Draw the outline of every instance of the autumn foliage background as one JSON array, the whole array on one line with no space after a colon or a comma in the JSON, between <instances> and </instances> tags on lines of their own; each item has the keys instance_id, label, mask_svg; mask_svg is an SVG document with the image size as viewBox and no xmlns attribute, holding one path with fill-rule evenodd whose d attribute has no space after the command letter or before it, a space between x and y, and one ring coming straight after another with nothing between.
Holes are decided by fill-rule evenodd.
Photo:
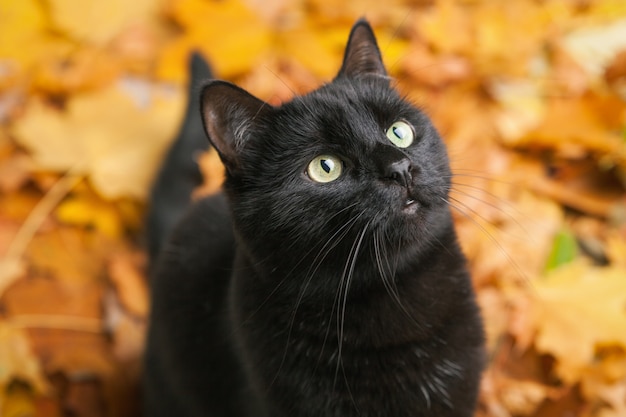
<instances>
[{"instance_id":1,"label":"autumn foliage background","mask_svg":"<svg viewBox=\"0 0 626 417\"><path fill-rule=\"evenodd\" d=\"M274 105L331 79L338 69L351 24L363 15L373 24L387 66L400 90L431 115L447 142L456 177L451 202L464 249L468 256L487 327L490 365L484 376L479 416L626 416L626 2L619 0L370 0L349 2L334 0L133 0L0 0L0 416L138 416L140 361L149 306L142 235L142 220L150 181L166 148L175 135L186 103L187 54L199 49L210 61L217 77L233 81ZM198 159L207 177L204 192L213 192L221 179L221 167L209 153Z\"/></svg>"}]
</instances>

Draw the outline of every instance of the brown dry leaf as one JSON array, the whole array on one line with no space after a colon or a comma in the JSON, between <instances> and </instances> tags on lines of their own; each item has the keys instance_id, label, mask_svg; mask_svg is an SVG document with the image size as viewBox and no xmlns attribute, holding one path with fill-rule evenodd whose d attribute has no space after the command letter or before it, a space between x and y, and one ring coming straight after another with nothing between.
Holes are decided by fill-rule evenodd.
<instances>
[{"instance_id":1,"label":"brown dry leaf","mask_svg":"<svg viewBox=\"0 0 626 417\"><path fill-rule=\"evenodd\" d=\"M504 407L513 415L517 415L528 416L533 414L539 406L549 395L551 391L547 386L533 381L522 381L511 379L503 378L499 381L500 399Z\"/></svg>"},{"instance_id":2,"label":"brown dry leaf","mask_svg":"<svg viewBox=\"0 0 626 417\"><path fill-rule=\"evenodd\" d=\"M598 346L626 346L626 286L626 270L618 267L593 267L582 259L562 266L550 273L544 279L533 281L533 289L536 295L532 307L534 326L537 331L535 345L538 350L553 355L557 361L556 372L567 383L576 383L593 361Z\"/></svg>"},{"instance_id":3,"label":"brown dry leaf","mask_svg":"<svg viewBox=\"0 0 626 417\"><path fill-rule=\"evenodd\" d=\"M216 150L212 148L210 150L199 155L198 164L203 176L204 183L194 191L194 197L197 198L201 196L211 195L219 191L224 180L225 174L225 170L223 165Z\"/></svg>"},{"instance_id":4,"label":"brown dry leaf","mask_svg":"<svg viewBox=\"0 0 626 417\"><path fill-rule=\"evenodd\" d=\"M111 293L106 298L105 306L106 312L106 323L107 329L113 336L113 344L112 351L116 359L124 363L136 363L141 359L144 349L147 322L145 316L139 317L129 314L129 310L125 309L119 301L115 294Z\"/></svg>"},{"instance_id":5,"label":"brown dry leaf","mask_svg":"<svg viewBox=\"0 0 626 417\"><path fill-rule=\"evenodd\" d=\"M60 96L81 91L87 91L104 87L112 83L121 74L123 69L119 60L102 50L94 47L87 47L65 54L54 55L46 58L36 69L32 81L35 88L46 93Z\"/></svg>"},{"instance_id":6,"label":"brown dry leaf","mask_svg":"<svg viewBox=\"0 0 626 417\"><path fill-rule=\"evenodd\" d=\"M593 363L585 372L580 385L582 395L591 402L596 404L603 402L611 408L615 415L625 415L626 411L626 355L623 350L614 349L607 352L601 352Z\"/></svg>"},{"instance_id":7,"label":"brown dry leaf","mask_svg":"<svg viewBox=\"0 0 626 417\"><path fill-rule=\"evenodd\" d=\"M141 318L146 318L148 311L148 291L145 278L134 261L129 254L123 253L114 256L109 260L108 267L109 277L115 287L117 295L121 303L127 311L136 317Z\"/></svg>"},{"instance_id":8,"label":"brown dry leaf","mask_svg":"<svg viewBox=\"0 0 626 417\"><path fill-rule=\"evenodd\" d=\"M477 297L485 323L485 331L487 339L487 348L489 352L494 351L500 342L500 340L507 331L510 319L510 314L508 310L507 303L501 292L493 288L485 288L478 292Z\"/></svg>"},{"instance_id":9,"label":"brown dry leaf","mask_svg":"<svg viewBox=\"0 0 626 417\"><path fill-rule=\"evenodd\" d=\"M40 359L41 366L47 375L62 374L70 376L94 376L107 381L114 377L119 371L110 350L110 342L105 333L104 323L102 319L102 296L103 290L99 284L91 284L73 287L49 278L29 278L18 282L7 291L3 300L7 322L16 327L26 329L33 351Z\"/></svg>"},{"instance_id":10,"label":"brown dry leaf","mask_svg":"<svg viewBox=\"0 0 626 417\"><path fill-rule=\"evenodd\" d=\"M554 149L558 153L564 156L580 157L591 152L596 152L603 155L610 155L612 159L619 161L626 159L626 147L623 140L619 135L607 129L611 126L602 119L606 116L596 110L596 106L593 100L566 100L554 99L548 103L543 121L526 135L507 143L513 146L524 146ZM623 120L626 104L614 102L618 106L612 110L617 113L619 119Z\"/></svg>"},{"instance_id":11,"label":"brown dry leaf","mask_svg":"<svg viewBox=\"0 0 626 417\"><path fill-rule=\"evenodd\" d=\"M31 161L29 157L25 154L16 150L14 146L8 139L4 137L5 132L0 131L0 192L9 193L16 191L24 185L28 180L30 175Z\"/></svg>"},{"instance_id":12,"label":"brown dry leaf","mask_svg":"<svg viewBox=\"0 0 626 417\"><path fill-rule=\"evenodd\" d=\"M19 143L29 149L39 169L58 170L76 169L88 173L92 183L101 194L109 198L124 196L144 198L156 167L168 142L174 135L185 102L180 90L128 81L129 82L91 93L77 94L70 99L65 113L55 109L38 100L32 101L21 118L13 125L13 133Z\"/></svg>"},{"instance_id":13,"label":"brown dry leaf","mask_svg":"<svg viewBox=\"0 0 626 417\"><path fill-rule=\"evenodd\" d=\"M4 258L0 258L0 297L4 292L4 291L12 285L16 281L25 275L25 266L23 262L18 259Z\"/></svg>"},{"instance_id":14,"label":"brown dry leaf","mask_svg":"<svg viewBox=\"0 0 626 417\"><path fill-rule=\"evenodd\" d=\"M26 256L32 268L36 270L53 276L67 285L80 287L95 281L104 267L104 257L111 246L98 235L78 228L57 228L49 232L37 234L29 244L26 252Z\"/></svg>"}]
</instances>

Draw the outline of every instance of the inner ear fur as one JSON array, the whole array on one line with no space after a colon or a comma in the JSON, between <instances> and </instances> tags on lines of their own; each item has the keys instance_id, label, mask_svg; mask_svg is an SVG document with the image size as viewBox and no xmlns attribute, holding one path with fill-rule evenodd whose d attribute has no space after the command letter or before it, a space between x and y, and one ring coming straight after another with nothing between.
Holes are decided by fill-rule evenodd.
<instances>
[{"instance_id":1,"label":"inner ear fur","mask_svg":"<svg viewBox=\"0 0 626 417\"><path fill-rule=\"evenodd\" d=\"M269 104L255 97L243 89L229 82L216 80L210 82L203 87L201 95L201 112L205 131L210 141L217 151L226 167L231 170L239 168L239 159L238 155L240 150L249 137L250 132L264 117L272 108Z\"/></svg>"}]
</instances>

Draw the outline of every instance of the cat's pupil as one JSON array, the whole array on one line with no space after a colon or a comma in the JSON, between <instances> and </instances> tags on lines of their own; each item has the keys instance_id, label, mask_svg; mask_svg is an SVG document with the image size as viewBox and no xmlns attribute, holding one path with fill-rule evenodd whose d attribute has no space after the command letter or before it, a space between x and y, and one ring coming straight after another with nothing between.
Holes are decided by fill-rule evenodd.
<instances>
[{"instance_id":1,"label":"cat's pupil","mask_svg":"<svg viewBox=\"0 0 626 417\"><path fill-rule=\"evenodd\" d=\"M406 135L406 133L404 129L401 127L395 126L394 125L393 130L394 135L400 139L404 139Z\"/></svg>"},{"instance_id":2,"label":"cat's pupil","mask_svg":"<svg viewBox=\"0 0 626 417\"><path fill-rule=\"evenodd\" d=\"M396 146L402 148L406 148L412 144L414 139L414 135L412 127L407 123L403 121L396 121L387 129L386 134L387 138Z\"/></svg>"},{"instance_id":3,"label":"cat's pupil","mask_svg":"<svg viewBox=\"0 0 626 417\"><path fill-rule=\"evenodd\" d=\"M323 159L319 161L322 168L326 173L330 173L333 168L334 168L334 164L333 161L327 159Z\"/></svg>"}]
</instances>

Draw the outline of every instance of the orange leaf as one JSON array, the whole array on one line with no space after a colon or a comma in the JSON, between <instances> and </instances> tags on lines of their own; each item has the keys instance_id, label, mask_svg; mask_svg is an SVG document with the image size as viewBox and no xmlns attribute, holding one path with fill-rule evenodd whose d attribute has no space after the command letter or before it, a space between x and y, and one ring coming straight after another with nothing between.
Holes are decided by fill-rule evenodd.
<instances>
[{"instance_id":1,"label":"orange leaf","mask_svg":"<svg viewBox=\"0 0 626 417\"><path fill-rule=\"evenodd\" d=\"M586 262L580 260L565 265L549 274L543 279L534 282L534 289L537 296L533 306L535 325L537 330L536 345L537 349L543 352L552 354L556 359L557 363L556 369L559 376L569 383L573 383L579 380L584 370L592 364L597 347L614 345L626 348L626 286L626 270L618 267L606 267L602 268L589 266Z\"/></svg>"}]
</instances>

